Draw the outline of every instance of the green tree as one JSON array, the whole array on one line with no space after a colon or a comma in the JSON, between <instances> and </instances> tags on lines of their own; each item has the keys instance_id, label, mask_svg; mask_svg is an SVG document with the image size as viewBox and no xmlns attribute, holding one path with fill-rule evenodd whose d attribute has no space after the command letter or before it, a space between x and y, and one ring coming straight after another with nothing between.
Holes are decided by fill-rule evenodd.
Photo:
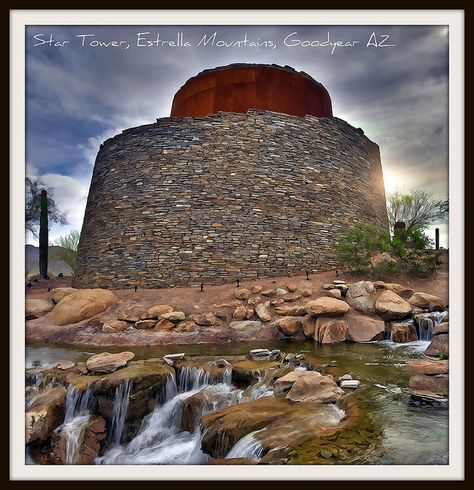
<instances>
[{"instance_id":1,"label":"green tree","mask_svg":"<svg viewBox=\"0 0 474 490\"><path fill-rule=\"evenodd\" d=\"M58 223L63 225L67 224L66 214L59 210L54 200L52 189L48 189L37 179L27 177L25 180L25 228L29 231L36 237L38 236L38 231L40 222L41 202L41 190L47 190L47 201L48 223Z\"/></svg>"},{"instance_id":2,"label":"green tree","mask_svg":"<svg viewBox=\"0 0 474 490\"><path fill-rule=\"evenodd\" d=\"M79 243L80 235L81 234L77 231L74 230L69 233L65 235L60 237L54 241L54 245L56 245L61 248L56 250L55 254L57 258L61 260L69 266L74 271L76 264L77 251Z\"/></svg>"},{"instance_id":3,"label":"green tree","mask_svg":"<svg viewBox=\"0 0 474 490\"><path fill-rule=\"evenodd\" d=\"M448 200L440 200L436 199L429 193L421 189L415 189L407 193L397 191L388 196L387 205L387 209L390 227L393 233L395 222L405 222L405 233L408 237L411 235L416 238L423 238L419 235L430 225L444 221L447 219L449 207Z\"/></svg>"}]
</instances>

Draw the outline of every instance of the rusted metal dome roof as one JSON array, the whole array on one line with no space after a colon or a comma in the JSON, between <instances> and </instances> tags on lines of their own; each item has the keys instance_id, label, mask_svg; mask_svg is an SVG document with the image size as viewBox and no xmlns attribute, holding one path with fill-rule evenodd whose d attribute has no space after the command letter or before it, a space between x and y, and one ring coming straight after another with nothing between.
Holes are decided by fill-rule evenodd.
<instances>
[{"instance_id":1,"label":"rusted metal dome roof","mask_svg":"<svg viewBox=\"0 0 474 490\"><path fill-rule=\"evenodd\" d=\"M304 72L299 72L288 66L283 67L276 65L252 64L232 64L226 66L205 70L188 80L178 91L174 96L171 113L171 117L205 116L219 112L233 112L244 113L251 109L257 109L278 112L298 116L312 115L320 117L332 117L332 108L330 96L325 87Z\"/></svg>"}]
</instances>

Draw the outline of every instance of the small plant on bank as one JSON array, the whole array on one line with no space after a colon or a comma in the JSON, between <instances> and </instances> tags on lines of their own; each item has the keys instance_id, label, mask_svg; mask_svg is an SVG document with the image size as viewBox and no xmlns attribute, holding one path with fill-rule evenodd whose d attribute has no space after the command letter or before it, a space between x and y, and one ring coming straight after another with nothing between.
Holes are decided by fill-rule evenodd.
<instances>
[{"instance_id":1,"label":"small plant on bank","mask_svg":"<svg viewBox=\"0 0 474 490\"><path fill-rule=\"evenodd\" d=\"M446 356L444 352L440 352L439 357L440 360L445 360L446 358Z\"/></svg>"},{"instance_id":2,"label":"small plant on bank","mask_svg":"<svg viewBox=\"0 0 474 490\"><path fill-rule=\"evenodd\" d=\"M70 267L74 271L76 265L77 249L79 244L80 234L78 231L73 230L68 234L60 237L54 241L54 245L61 247L55 251L56 257L61 260Z\"/></svg>"}]
</instances>

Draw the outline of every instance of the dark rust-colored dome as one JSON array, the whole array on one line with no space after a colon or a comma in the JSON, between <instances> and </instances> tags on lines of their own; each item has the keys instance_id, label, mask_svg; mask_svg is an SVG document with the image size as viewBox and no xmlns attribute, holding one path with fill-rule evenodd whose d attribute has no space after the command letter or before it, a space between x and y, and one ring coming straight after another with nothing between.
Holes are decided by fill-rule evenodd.
<instances>
[{"instance_id":1,"label":"dark rust-colored dome","mask_svg":"<svg viewBox=\"0 0 474 490\"><path fill-rule=\"evenodd\" d=\"M332 117L332 109L330 96L325 87L304 72L298 72L292 68L287 66L251 64L233 64L227 66L206 70L191 78L182 86L174 96L171 113L171 117L205 116L219 112L233 112L244 113L251 109L257 109L278 112L298 116L312 115L320 117Z\"/></svg>"}]
</instances>

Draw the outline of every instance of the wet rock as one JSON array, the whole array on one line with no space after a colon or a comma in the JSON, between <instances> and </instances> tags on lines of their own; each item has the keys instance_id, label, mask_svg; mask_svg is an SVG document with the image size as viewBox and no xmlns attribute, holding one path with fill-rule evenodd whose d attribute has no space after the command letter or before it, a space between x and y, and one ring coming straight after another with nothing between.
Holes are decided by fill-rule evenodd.
<instances>
[{"instance_id":1,"label":"wet rock","mask_svg":"<svg viewBox=\"0 0 474 490\"><path fill-rule=\"evenodd\" d=\"M431 375L444 374L448 374L449 370L449 362L446 360L412 360L407 362L407 371L411 374Z\"/></svg>"},{"instance_id":2,"label":"wet rock","mask_svg":"<svg viewBox=\"0 0 474 490\"><path fill-rule=\"evenodd\" d=\"M446 398L449 394L449 380L448 375L442 374L433 376L423 375L415 375L410 378L410 392L415 395L423 397L441 397Z\"/></svg>"},{"instance_id":3,"label":"wet rock","mask_svg":"<svg viewBox=\"0 0 474 490\"><path fill-rule=\"evenodd\" d=\"M112 333L126 330L129 326L129 325L126 321L116 320L117 321L112 321L104 323L102 326L102 331Z\"/></svg>"},{"instance_id":4,"label":"wet rock","mask_svg":"<svg viewBox=\"0 0 474 490\"><path fill-rule=\"evenodd\" d=\"M163 356L163 360L168 364L173 366L176 361L181 361L184 359L185 355L185 353L177 353L175 354L170 354Z\"/></svg>"},{"instance_id":5,"label":"wet rock","mask_svg":"<svg viewBox=\"0 0 474 490\"><path fill-rule=\"evenodd\" d=\"M378 297L375 303L375 307L378 314L385 320L393 320L405 318L411 314L411 304L390 290L384 290Z\"/></svg>"},{"instance_id":6,"label":"wet rock","mask_svg":"<svg viewBox=\"0 0 474 490\"><path fill-rule=\"evenodd\" d=\"M286 396L287 399L293 402L307 402L309 401L321 403L327 403L336 402L344 393L342 389L338 387L332 377L323 375L315 371L300 371L296 370L276 380L274 384L276 392L289 390Z\"/></svg>"},{"instance_id":7,"label":"wet rock","mask_svg":"<svg viewBox=\"0 0 474 490\"><path fill-rule=\"evenodd\" d=\"M135 322L139 321L144 311L145 306L141 305L134 305L129 307L128 307L121 310L118 317L119 320L129 322Z\"/></svg>"},{"instance_id":8,"label":"wet rock","mask_svg":"<svg viewBox=\"0 0 474 490\"><path fill-rule=\"evenodd\" d=\"M166 319L162 319L154 323L153 330L158 332L163 331L169 331L175 328L176 324Z\"/></svg>"},{"instance_id":9,"label":"wet rock","mask_svg":"<svg viewBox=\"0 0 474 490\"><path fill-rule=\"evenodd\" d=\"M62 386L58 386L51 388L47 388L39 393L31 399L26 414L26 443L28 444L36 440L41 440L46 439L51 432L61 424L64 419L66 396L66 389Z\"/></svg>"},{"instance_id":10,"label":"wet rock","mask_svg":"<svg viewBox=\"0 0 474 490\"><path fill-rule=\"evenodd\" d=\"M331 289L326 292L328 297L337 298L335 299L340 299L342 298L342 294L340 290L338 289Z\"/></svg>"},{"instance_id":11,"label":"wet rock","mask_svg":"<svg viewBox=\"0 0 474 490\"><path fill-rule=\"evenodd\" d=\"M441 298L427 293L421 292L416 292L409 298L409 303L413 306L421 308L428 309L431 311L440 311L446 308L447 306L446 302Z\"/></svg>"},{"instance_id":12,"label":"wet rock","mask_svg":"<svg viewBox=\"0 0 474 490\"><path fill-rule=\"evenodd\" d=\"M204 326L212 326L216 324L217 323L217 319L213 313L205 313L207 314L197 315L193 316L192 318L197 325Z\"/></svg>"},{"instance_id":13,"label":"wet rock","mask_svg":"<svg viewBox=\"0 0 474 490\"><path fill-rule=\"evenodd\" d=\"M434 357L438 357L442 356L447 359L449 358L449 334L439 334L434 336L430 344L426 350L425 353L426 356Z\"/></svg>"},{"instance_id":14,"label":"wet rock","mask_svg":"<svg viewBox=\"0 0 474 490\"><path fill-rule=\"evenodd\" d=\"M312 315L305 315L301 320L303 332L305 336L305 337L310 338L314 336L314 334L316 326L316 317Z\"/></svg>"},{"instance_id":15,"label":"wet rock","mask_svg":"<svg viewBox=\"0 0 474 490\"><path fill-rule=\"evenodd\" d=\"M350 306L346 302L333 298L325 297L321 297L314 300L308 302L305 306L306 312L310 314L317 315L335 316L342 315L346 313L350 310Z\"/></svg>"},{"instance_id":16,"label":"wet rock","mask_svg":"<svg viewBox=\"0 0 474 490\"><path fill-rule=\"evenodd\" d=\"M448 334L449 332L449 322L448 322L444 320L434 328L433 334L435 335L444 334Z\"/></svg>"},{"instance_id":17,"label":"wet rock","mask_svg":"<svg viewBox=\"0 0 474 490\"><path fill-rule=\"evenodd\" d=\"M279 364L273 360L245 360L233 364L232 369L232 382L237 386L246 387L255 382L264 374L266 370L276 367Z\"/></svg>"},{"instance_id":18,"label":"wet rock","mask_svg":"<svg viewBox=\"0 0 474 490\"><path fill-rule=\"evenodd\" d=\"M349 379L351 380L342 380L340 386L342 388L357 389L359 386L361 381L357 380Z\"/></svg>"},{"instance_id":19,"label":"wet rock","mask_svg":"<svg viewBox=\"0 0 474 490\"><path fill-rule=\"evenodd\" d=\"M379 340L383 340L385 336L385 325L384 321L368 316L363 315L359 313L352 312L345 317L347 328L347 340L355 342L365 342Z\"/></svg>"},{"instance_id":20,"label":"wet rock","mask_svg":"<svg viewBox=\"0 0 474 490\"><path fill-rule=\"evenodd\" d=\"M271 352L267 349L254 349L250 350L249 355L252 360L266 359L270 359L271 355Z\"/></svg>"},{"instance_id":21,"label":"wet rock","mask_svg":"<svg viewBox=\"0 0 474 490\"><path fill-rule=\"evenodd\" d=\"M260 304L256 306L255 311L255 312L259 319L265 322L271 321L272 320L272 316L268 308L265 304Z\"/></svg>"},{"instance_id":22,"label":"wet rock","mask_svg":"<svg viewBox=\"0 0 474 490\"><path fill-rule=\"evenodd\" d=\"M69 287L65 287L63 288L56 288L51 291L51 298L54 303L59 303L62 299L68 295L77 291L77 289Z\"/></svg>"},{"instance_id":23,"label":"wet rock","mask_svg":"<svg viewBox=\"0 0 474 490\"><path fill-rule=\"evenodd\" d=\"M346 302L356 310L366 314L374 313L375 297L376 299L374 284L369 281L361 281L350 285L349 284L345 297Z\"/></svg>"},{"instance_id":24,"label":"wet rock","mask_svg":"<svg viewBox=\"0 0 474 490\"><path fill-rule=\"evenodd\" d=\"M135 327L136 329L145 330L150 330L154 328L157 322L156 320L140 320L135 323Z\"/></svg>"},{"instance_id":25,"label":"wet rock","mask_svg":"<svg viewBox=\"0 0 474 490\"><path fill-rule=\"evenodd\" d=\"M86 365L89 372L98 373L111 373L117 370L118 368L126 366L130 360L132 360L135 356L133 352L124 351L124 352L113 354L105 352L92 356L86 361Z\"/></svg>"},{"instance_id":26,"label":"wet rock","mask_svg":"<svg viewBox=\"0 0 474 490\"><path fill-rule=\"evenodd\" d=\"M27 298L25 302L25 318L28 320L38 318L45 315L53 309L55 305L52 300L40 299L33 299Z\"/></svg>"},{"instance_id":27,"label":"wet rock","mask_svg":"<svg viewBox=\"0 0 474 490\"><path fill-rule=\"evenodd\" d=\"M251 290L252 294L259 294L263 289L263 287L259 285L255 285L257 286L253 286Z\"/></svg>"},{"instance_id":28,"label":"wet rock","mask_svg":"<svg viewBox=\"0 0 474 490\"><path fill-rule=\"evenodd\" d=\"M247 312L247 311L246 307L242 306L238 306L234 311L232 317L237 321L241 321L245 319Z\"/></svg>"},{"instance_id":29,"label":"wet rock","mask_svg":"<svg viewBox=\"0 0 474 490\"><path fill-rule=\"evenodd\" d=\"M240 300L248 300L251 296L252 295L251 291L245 288L238 288L234 290L234 297Z\"/></svg>"},{"instance_id":30,"label":"wet rock","mask_svg":"<svg viewBox=\"0 0 474 490\"><path fill-rule=\"evenodd\" d=\"M279 305L275 307L275 311L278 315L287 316L302 316L306 314L306 306L304 305Z\"/></svg>"},{"instance_id":31,"label":"wet rock","mask_svg":"<svg viewBox=\"0 0 474 490\"><path fill-rule=\"evenodd\" d=\"M292 336L299 332L302 326L301 319L298 317L290 316L286 316L276 320L274 324L278 329L282 333L286 336Z\"/></svg>"},{"instance_id":32,"label":"wet rock","mask_svg":"<svg viewBox=\"0 0 474 490\"><path fill-rule=\"evenodd\" d=\"M390 338L393 342L400 343L412 342L418 340L417 332L413 321L408 322L390 322L390 328L391 334Z\"/></svg>"},{"instance_id":33,"label":"wet rock","mask_svg":"<svg viewBox=\"0 0 474 490\"><path fill-rule=\"evenodd\" d=\"M63 370L67 370L73 368L76 364L73 362L68 360L64 360L57 364L57 369Z\"/></svg>"},{"instance_id":34,"label":"wet rock","mask_svg":"<svg viewBox=\"0 0 474 490\"><path fill-rule=\"evenodd\" d=\"M185 313L180 311L172 311L174 312L165 313L160 316L160 319L166 319L173 322L179 322L185 320Z\"/></svg>"},{"instance_id":35,"label":"wet rock","mask_svg":"<svg viewBox=\"0 0 474 490\"><path fill-rule=\"evenodd\" d=\"M414 294L414 290L408 287L395 283L387 283L383 281L375 281L374 285L376 289L381 289L390 290L397 294L404 299L408 299Z\"/></svg>"},{"instance_id":36,"label":"wet rock","mask_svg":"<svg viewBox=\"0 0 474 490\"><path fill-rule=\"evenodd\" d=\"M143 319L153 319L157 318L166 313L170 313L174 310L172 306L168 305L155 305L148 309L141 317Z\"/></svg>"},{"instance_id":37,"label":"wet rock","mask_svg":"<svg viewBox=\"0 0 474 490\"><path fill-rule=\"evenodd\" d=\"M262 327L262 325L261 321L253 321L247 320L249 321L235 321L230 323L230 328L240 332L246 332L250 334L258 332Z\"/></svg>"},{"instance_id":38,"label":"wet rock","mask_svg":"<svg viewBox=\"0 0 474 490\"><path fill-rule=\"evenodd\" d=\"M316 321L315 327L314 340L323 344L328 344L346 341L347 331L347 326L345 320L337 318L325 317L318 317Z\"/></svg>"}]
</instances>

